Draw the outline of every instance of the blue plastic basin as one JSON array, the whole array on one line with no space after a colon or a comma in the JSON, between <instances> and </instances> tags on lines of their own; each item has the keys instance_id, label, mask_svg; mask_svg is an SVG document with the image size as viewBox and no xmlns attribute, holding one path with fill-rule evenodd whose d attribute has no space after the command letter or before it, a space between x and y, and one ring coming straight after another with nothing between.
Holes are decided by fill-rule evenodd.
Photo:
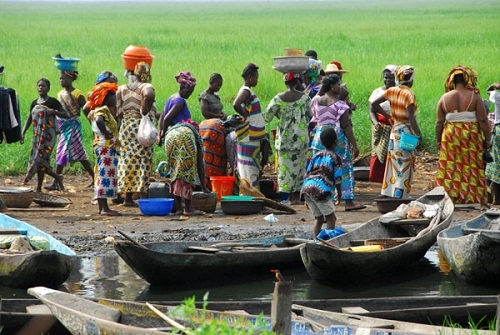
<instances>
[{"instance_id":1,"label":"blue plastic basin","mask_svg":"<svg viewBox=\"0 0 500 335\"><path fill-rule=\"evenodd\" d=\"M174 203L174 199L168 198L145 198L143 199L137 199L136 201L139 205L141 211L144 215L157 216L164 216L170 214L172 210Z\"/></svg>"}]
</instances>

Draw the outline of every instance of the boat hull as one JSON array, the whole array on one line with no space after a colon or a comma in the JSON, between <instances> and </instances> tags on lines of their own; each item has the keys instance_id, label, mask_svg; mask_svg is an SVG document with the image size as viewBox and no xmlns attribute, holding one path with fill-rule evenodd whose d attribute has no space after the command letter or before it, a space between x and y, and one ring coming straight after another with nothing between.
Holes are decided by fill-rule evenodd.
<instances>
[{"instance_id":1,"label":"boat hull","mask_svg":"<svg viewBox=\"0 0 500 335\"><path fill-rule=\"evenodd\" d=\"M437 241L440 248L446 260L457 277L466 282L474 284L499 286L500 282L500 211L488 211L461 225L451 227L438 234Z\"/></svg>"},{"instance_id":2,"label":"boat hull","mask_svg":"<svg viewBox=\"0 0 500 335\"><path fill-rule=\"evenodd\" d=\"M435 244L438 233L450 225L454 209L454 205L444 190L433 190L433 193L429 193L416 200L425 204L442 204L443 208L441 219L434 225L429 222L429 227L412 224L408 222L403 225L395 224L382 224L377 217L347 233L333 238L328 241L333 246L322 243L307 243L301 247L301 254L302 260L310 276L317 281L325 283L348 283L362 281L369 281L393 273L418 261L423 258L428 250ZM345 249L354 247L354 241L376 240L400 240L406 242L374 251L364 252L357 252ZM439 192L444 192L441 200L434 196Z\"/></svg>"},{"instance_id":3,"label":"boat hull","mask_svg":"<svg viewBox=\"0 0 500 335\"><path fill-rule=\"evenodd\" d=\"M270 269L278 269L283 270L292 268L303 267L300 255L300 244L288 244L285 235L271 238L261 238L227 241L197 242L193 241L175 242L146 243L141 246L127 241L123 242L119 241L115 242L114 247L119 256L141 277L152 285L160 286L168 285L209 286L213 284L219 285L223 282L238 280L250 280L257 276L270 275ZM223 245L223 243L243 246L239 251L219 250L214 250L213 245ZM252 245L262 245L262 247L252 247Z\"/></svg>"},{"instance_id":4,"label":"boat hull","mask_svg":"<svg viewBox=\"0 0 500 335\"><path fill-rule=\"evenodd\" d=\"M4 214L0 214L0 228L5 229L16 229L23 232L24 236L29 237L43 237L49 242L49 250L43 250L24 252L14 252L7 250L0 251L0 285L19 288L25 288L41 285L54 288L60 286L70 275L76 259L76 255L74 251L50 235L27 223L15 219Z\"/></svg>"}]
</instances>

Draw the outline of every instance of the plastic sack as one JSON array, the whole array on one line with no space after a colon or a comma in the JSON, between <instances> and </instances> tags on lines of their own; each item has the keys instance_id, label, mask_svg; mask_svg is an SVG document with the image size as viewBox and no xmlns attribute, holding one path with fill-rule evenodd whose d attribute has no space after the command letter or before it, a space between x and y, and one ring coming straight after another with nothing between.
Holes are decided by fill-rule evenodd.
<instances>
[{"instance_id":1,"label":"plastic sack","mask_svg":"<svg viewBox=\"0 0 500 335\"><path fill-rule=\"evenodd\" d=\"M155 144L156 143L157 131L155 126L151 120L148 115L143 115L139 126L138 135L138 140L141 145L147 146L151 146Z\"/></svg>"},{"instance_id":2,"label":"plastic sack","mask_svg":"<svg viewBox=\"0 0 500 335\"><path fill-rule=\"evenodd\" d=\"M317 234L317 238L324 240L328 240L335 237L346 233L346 231L345 229L341 227L338 227L334 229L322 229L318 235Z\"/></svg>"}]
</instances>

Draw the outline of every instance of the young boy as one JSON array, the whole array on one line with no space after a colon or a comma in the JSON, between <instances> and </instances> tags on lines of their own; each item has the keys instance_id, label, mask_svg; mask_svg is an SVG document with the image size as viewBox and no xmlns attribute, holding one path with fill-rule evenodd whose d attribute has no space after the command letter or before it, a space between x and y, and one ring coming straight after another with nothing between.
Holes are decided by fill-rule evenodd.
<instances>
[{"instance_id":1,"label":"young boy","mask_svg":"<svg viewBox=\"0 0 500 335\"><path fill-rule=\"evenodd\" d=\"M336 221L335 210L335 205L331 199L335 191L335 179L334 174L335 168L338 164L338 156L333 152L337 143L337 136L335 130L329 127L325 127L320 136L320 139L326 150L319 151L310 161L307 166L305 180L301 189L301 195L304 195L305 201L316 221L313 228L313 238L317 237L321 230L322 225L326 220L326 229L334 229Z\"/></svg>"}]
</instances>

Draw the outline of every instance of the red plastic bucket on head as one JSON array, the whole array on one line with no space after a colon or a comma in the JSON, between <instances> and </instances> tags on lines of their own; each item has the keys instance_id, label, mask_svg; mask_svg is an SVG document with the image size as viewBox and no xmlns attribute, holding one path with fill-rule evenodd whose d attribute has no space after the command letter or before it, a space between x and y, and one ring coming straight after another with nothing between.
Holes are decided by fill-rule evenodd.
<instances>
[{"instance_id":1,"label":"red plastic bucket on head","mask_svg":"<svg viewBox=\"0 0 500 335\"><path fill-rule=\"evenodd\" d=\"M212 191L217 193L217 198L220 202L222 198L222 196L233 195L234 180L234 176L210 176L211 185L212 187Z\"/></svg>"}]
</instances>

